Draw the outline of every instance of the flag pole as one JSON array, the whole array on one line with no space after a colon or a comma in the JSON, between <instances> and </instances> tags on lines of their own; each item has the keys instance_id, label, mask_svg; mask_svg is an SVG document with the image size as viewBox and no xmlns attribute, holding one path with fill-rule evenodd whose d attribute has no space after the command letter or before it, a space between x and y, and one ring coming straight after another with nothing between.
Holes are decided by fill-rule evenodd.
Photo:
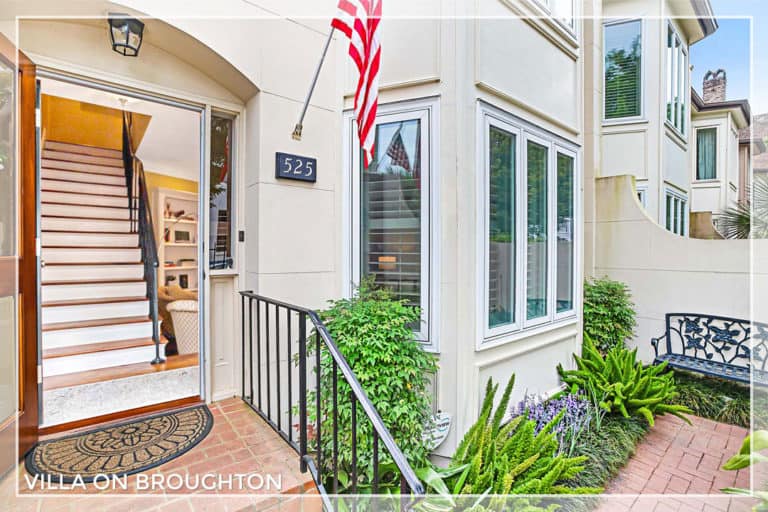
<instances>
[{"instance_id":1,"label":"flag pole","mask_svg":"<svg viewBox=\"0 0 768 512\"><path fill-rule=\"evenodd\" d=\"M331 42L334 31L332 26L322 52L321 57L317 65L310 87L303 105L299 119L295 126L292 136L293 140L301 140L303 125L303 121L312 95L316 84L325 58Z\"/></svg>"}]
</instances>

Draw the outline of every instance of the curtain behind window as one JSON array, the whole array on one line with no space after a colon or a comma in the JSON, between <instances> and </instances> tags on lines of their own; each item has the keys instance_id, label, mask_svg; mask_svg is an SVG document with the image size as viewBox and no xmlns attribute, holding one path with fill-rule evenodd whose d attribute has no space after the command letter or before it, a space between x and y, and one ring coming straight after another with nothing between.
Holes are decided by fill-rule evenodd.
<instances>
[{"instance_id":1,"label":"curtain behind window","mask_svg":"<svg viewBox=\"0 0 768 512\"><path fill-rule=\"evenodd\" d=\"M707 180L716 178L716 145L717 141L716 134L716 128L698 129L697 132L697 180Z\"/></svg>"}]
</instances>

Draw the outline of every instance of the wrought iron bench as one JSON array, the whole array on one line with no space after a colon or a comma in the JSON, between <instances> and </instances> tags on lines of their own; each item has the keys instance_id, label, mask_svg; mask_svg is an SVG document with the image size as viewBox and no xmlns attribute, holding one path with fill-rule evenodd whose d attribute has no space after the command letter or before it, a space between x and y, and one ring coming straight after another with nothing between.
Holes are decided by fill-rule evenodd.
<instances>
[{"instance_id":1,"label":"wrought iron bench","mask_svg":"<svg viewBox=\"0 0 768 512\"><path fill-rule=\"evenodd\" d=\"M740 382L768 386L768 372L766 366L768 359L768 324L755 323L745 320L709 315L685 313L668 313L666 317L666 330L663 336L650 339L655 353L654 365L667 361L668 366Z\"/></svg>"}]
</instances>

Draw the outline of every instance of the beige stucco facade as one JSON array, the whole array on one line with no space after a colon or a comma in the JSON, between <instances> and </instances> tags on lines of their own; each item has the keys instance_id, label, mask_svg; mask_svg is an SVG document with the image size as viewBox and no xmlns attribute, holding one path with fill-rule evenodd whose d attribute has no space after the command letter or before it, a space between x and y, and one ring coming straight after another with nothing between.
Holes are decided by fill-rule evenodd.
<instances>
[{"instance_id":1,"label":"beige stucco facade","mask_svg":"<svg viewBox=\"0 0 768 512\"><path fill-rule=\"evenodd\" d=\"M490 377L501 382L516 373L515 401L527 393L547 393L558 389L557 363L569 366L581 343L581 285L584 276L603 274L634 280L612 266L636 249L632 231L606 221L600 198L605 195L599 178L629 174L647 185L646 217L626 226L643 230L658 229L665 184L690 189L690 141L665 126L662 71L667 16L688 15L688 2L656 3L591 0L577 3L573 30L547 16L536 0L424 1L389 0L381 35L383 54L379 101L381 112L424 111L429 124L428 268L428 349L438 353L441 367L434 384L434 408L453 415L452 433L437 453L449 456L459 438L476 418L485 381ZM245 232L245 241L237 245L235 271L210 276L205 286L206 400L236 395L240 387L239 300L237 290L246 290L313 308L322 308L327 300L351 293L354 276L353 179L355 172L350 117L356 77L341 37L334 36L306 117L301 142L290 137L328 29L331 4L277 0L201 2L125 0L119 5L97 1L66 5L40 0L13 3L0 14L0 32L18 40L21 48L46 68L122 85L237 114L236 186L236 230ZM493 337L486 333L484 225L484 124L489 117L548 143L554 156L560 147L575 158L573 312ZM643 22L643 118L631 123L602 123L602 22L588 17L602 15L613 17L648 16ZM55 15L102 17L113 8L150 17L140 59L128 60L111 51L104 20L55 20ZM275 152L294 153L318 158L318 180L312 184L275 179ZM700 37L694 24L672 22L688 40ZM643 341L656 328L659 311L640 315L654 320L638 334ZM652 300L653 284L648 280L648 295L637 291L636 302ZM43 16L48 19L23 19L16 28L15 16ZM744 257L736 247L722 250L737 255L739 266ZM736 285L746 285L749 276L741 272ZM668 269L683 272L686 259Z\"/></svg>"}]
</instances>

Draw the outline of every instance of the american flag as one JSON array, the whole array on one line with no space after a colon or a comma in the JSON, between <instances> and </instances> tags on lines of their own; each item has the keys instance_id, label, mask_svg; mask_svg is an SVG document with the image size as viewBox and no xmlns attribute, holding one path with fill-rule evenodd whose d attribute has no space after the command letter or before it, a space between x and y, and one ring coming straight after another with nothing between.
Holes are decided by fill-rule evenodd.
<instances>
[{"instance_id":1,"label":"american flag","mask_svg":"<svg viewBox=\"0 0 768 512\"><path fill-rule=\"evenodd\" d=\"M401 131L402 124L398 129L389 146L386 151L386 155L390 157L392 161L392 164L403 168L407 172L411 171L409 158L404 144Z\"/></svg>"},{"instance_id":2,"label":"american flag","mask_svg":"<svg viewBox=\"0 0 768 512\"><path fill-rule=\"evenodd\" d=\"M359 75L354 104L359 138L363 154L363 162L366 169L373 159L375 138L375 124L378 96L378 80L381 50L378 38L378 28L382 13L381 0L339 0L339 15L331 21L332 28L339 30L349 38L350 42L348 52L357 67Z\"/></svg>"}]
</instances>

